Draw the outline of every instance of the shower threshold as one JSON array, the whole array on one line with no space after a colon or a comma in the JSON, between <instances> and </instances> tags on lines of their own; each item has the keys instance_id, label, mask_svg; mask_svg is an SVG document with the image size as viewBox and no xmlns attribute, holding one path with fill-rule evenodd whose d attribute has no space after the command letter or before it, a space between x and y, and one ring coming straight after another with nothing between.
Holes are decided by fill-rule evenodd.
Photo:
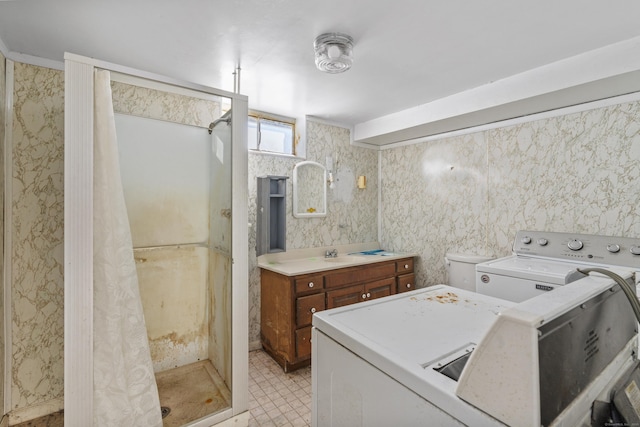
<instances>
[{"instance_id":1,"label":"shower threshold","mask_svg":"<svg viewBox=\"0 0 640 427\"><path fill-rule=\"evenodd\" d=\"M220 411L230 407L231 393L226 385L209 360L205 360L183 366L156 373L156 379L161 406L170 408L170 412L163 420L163 427L169 427L180 426Z\"/></svg>"}]
</instances>

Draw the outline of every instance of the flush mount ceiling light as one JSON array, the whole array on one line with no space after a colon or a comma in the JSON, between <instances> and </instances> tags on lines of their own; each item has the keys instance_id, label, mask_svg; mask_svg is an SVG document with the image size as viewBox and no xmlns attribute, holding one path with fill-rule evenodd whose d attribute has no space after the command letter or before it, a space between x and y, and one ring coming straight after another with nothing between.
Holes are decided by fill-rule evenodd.
<instances>
[{"instance_id":1,"label":"flush mount ceiling light","mask_svg":"<svg viewBox=\"0 0 640 427\"><path fill-rule=\"evenodd\" d=\"M326 33L317 36L314 43L315 55L315 62L318 69L328 73L340 73L346 71L351 67L353 60L352 56L353 46L353 39L348 35L341 33Z\"/></svg>"}]
</instances>

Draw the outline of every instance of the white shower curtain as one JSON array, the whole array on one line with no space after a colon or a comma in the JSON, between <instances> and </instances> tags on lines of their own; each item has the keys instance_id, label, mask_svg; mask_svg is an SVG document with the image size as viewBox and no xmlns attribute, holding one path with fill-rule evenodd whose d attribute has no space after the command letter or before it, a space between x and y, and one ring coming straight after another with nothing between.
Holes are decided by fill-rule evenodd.
<instances>
[{"instance_id":1,"label":"white shower curtain","mask_svg":"<svg viewBox=\"0 0 640 427\"><path fill-rule=\"evenodd\" d=\"M161 411L149 348L138 284L131 236L121 180L109 72L100 70L95 75L94 136L94 360L94 426L162 426Z\"/></svg>"}]
</instances>

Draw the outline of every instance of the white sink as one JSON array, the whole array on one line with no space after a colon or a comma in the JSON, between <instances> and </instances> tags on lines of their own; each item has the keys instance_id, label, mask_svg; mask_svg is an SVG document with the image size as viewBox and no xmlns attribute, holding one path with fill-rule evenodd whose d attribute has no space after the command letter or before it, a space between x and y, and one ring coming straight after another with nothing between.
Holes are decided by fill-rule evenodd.
<instances>
[{"instance_id":1,"label":"white sink","mask_svg":"<svg viewBox=\"0 0 640 427\"><path fill-rule=\"evenodd\" d=\"M331 258L325 258L324 260L325 262L342 263L359 262L363 260L364 259L363 257L355 256L350 256L346 255L344 256L339 256Z\"/></svg>"}]
</instances>

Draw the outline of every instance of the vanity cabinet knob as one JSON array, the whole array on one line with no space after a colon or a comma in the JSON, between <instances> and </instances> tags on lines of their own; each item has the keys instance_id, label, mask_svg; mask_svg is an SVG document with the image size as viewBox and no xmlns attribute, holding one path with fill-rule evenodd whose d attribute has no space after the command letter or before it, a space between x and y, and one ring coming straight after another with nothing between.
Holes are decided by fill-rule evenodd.
<instances>
[{"instance_id":1,"label":"vanity cabinet knob","mask_svg":"<svg viewBox=\"0 0 640 427\"><path fill-rule=\"evenodd\" d=\"M363 300L366 299L367 295L366 297L366 293L365 295L363 292L362 297Z\"/></svg>"},{"instance_id":2,"label":"vanity cabinet knob","mask_svg":"<svg viewBox=\"0 0 640 427\"><path fill-rule=\"evenodd\" d=\"M371 294L369 293L366 294L368 299L369 298L371 297Z\"/></svg>"},{"instance_id":3,"label":"vanity cabinet knob","mask_svg":"<svg viewBox=\"0 0 640 427\"><path fill-rule=\"evenodd\" d=\"M314 287L314 283L313 282L309 282L308 285L309 288L313 288Z\"/></svg>"},{"instance_id":4,"label":"vanity cabinet knob","mask_svg":"<svg viewBox=\"0 0 640 427\"><path fill-rule=\"evenodd\" d=\"M405 269L408 269L409 267L408 263L407 265L406 263L404 266Z\"/></svg>"},{"instance_id":5,"label":"vanity cabinet knob","mask_svg":"<svg viewBox=\"0 0 640 427\"><path fill-rule=\"evenodd\" d=\"M310 310L311 313L315 313L316 311L316 310L313 306Z\"/></svg>"},{"instance_id":6,"label":"vanity cabinet knob","mask_svg":"<svg viewBox=\"0 0 640 427\"><path fill-rule=\"evenodd\" d=\"M407 283L406 286L407 288L411 288L412 285L409 283Z\"/></svg>"}]
</instances>

